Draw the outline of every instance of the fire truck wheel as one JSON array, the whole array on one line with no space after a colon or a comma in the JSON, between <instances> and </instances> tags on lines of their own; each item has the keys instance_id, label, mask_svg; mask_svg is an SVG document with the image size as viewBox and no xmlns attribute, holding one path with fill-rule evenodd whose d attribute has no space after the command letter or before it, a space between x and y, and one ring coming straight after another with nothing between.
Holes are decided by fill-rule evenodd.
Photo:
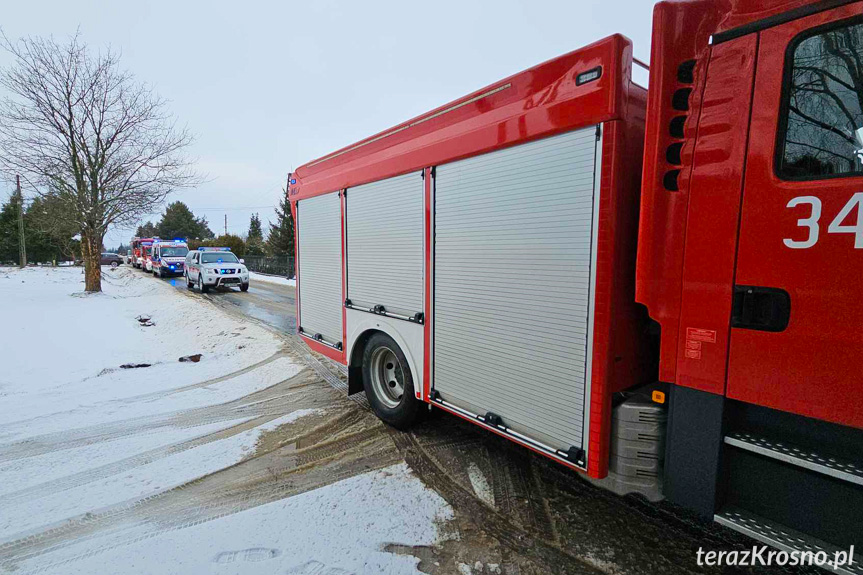
<instances>
[{"instance_id":1,"label":"fire truck wheel","mask_svg":"<svg viewBox=\"0 0 863 575\"><path fill-rule=\"evenodd\" d=\"M365 392L375 414L386 423L398 429L406 429L416 422L424 412L422 402L415 398L413 380L408 363L402 351L392 338L382 333L377 333L369 339L364 350L362 367Z\"/></svg>"}]
</instances>

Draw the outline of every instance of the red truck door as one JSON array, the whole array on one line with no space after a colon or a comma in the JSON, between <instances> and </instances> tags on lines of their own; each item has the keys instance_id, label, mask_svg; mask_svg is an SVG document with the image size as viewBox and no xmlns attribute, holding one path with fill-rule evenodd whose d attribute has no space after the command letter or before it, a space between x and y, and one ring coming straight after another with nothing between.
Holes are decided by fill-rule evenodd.
<instances>
[{"instance_id":1,"label":"red truck door","mask_svg":"<svg viewBox=\"0 0 863 575\"><path fill-rule=\"evenodd\" d=\"M730 398L856 427L863 427L863 283L863 53L863 1L791 21L760 32L753 110L741 213L729 358L727 394Z\"/></svg>"}]
</instances>

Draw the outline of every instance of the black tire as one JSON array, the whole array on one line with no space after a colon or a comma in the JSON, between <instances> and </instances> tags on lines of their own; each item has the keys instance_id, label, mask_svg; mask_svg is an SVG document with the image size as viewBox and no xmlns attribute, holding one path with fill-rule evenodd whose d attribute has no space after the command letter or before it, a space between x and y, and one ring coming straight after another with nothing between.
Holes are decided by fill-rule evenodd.
<instances>
[{"instance_id":1,"label":"black tire","mask_svg":"<svg viewBox=\"0 0 863 575\"><path fill-rule=\"evenodd\" d=\"M400 430L406 430L419 421L425 411L423 402L416 399L413 380L409 365L403 352L391 337L382 333L376 333L368 341L363 352L362 370L365 393L374 412L382 421ZM401 386L401 395L397 394Z\"/></svg>"},{"instance_id":2,"label":"black tire","mask_svg":"<svg viewBox=\"0 0 863 575\"><path fill-rule=\"evenodd\" d=\"M111 269L112 268L116 268L120 265L115 261L110 264Z\"/></svg>"},{"instance_id":3,"label":"black tire","mask_svg":"<svg viewBox=\"0 0 863 575\"><path fill-rule=\"evenodd\" d=\"M249 288L249 283L244 283L240 285L240 290L243 292L247 292Z\"/></svg>"},{"instance_id":4,"label":"black tire","mask_svg":"<svg viewBox=\"0 0 863 575\"><path fill-rule=\"evenodd\" d=\"M161 278L161 273L156 269L158 268L154 267L152 272L154 277L159 278Z\"/></svg>"},{"instance_id":5,"label":"black tire","mask_svg":"<svg viewBox=\"0 0 863 575\"><path fill-rule=\"evenodd\" d=\"M203 294L207 293L209 289L205 284L203 280L201 275L199 273L198 282L199 291Z\"/></svg>"},{"instance_id":6,"label":"black tire","mask_svg":"<svg viewBox=\"0 0 863 575\"><path fill-rule=\"evenodd\" d=\"M194 288L194 284L190 279L188 276L188 274L184 272L184 276L186 280L187 286L188 289L192 289Z\"/></svg>"}]
</instances>

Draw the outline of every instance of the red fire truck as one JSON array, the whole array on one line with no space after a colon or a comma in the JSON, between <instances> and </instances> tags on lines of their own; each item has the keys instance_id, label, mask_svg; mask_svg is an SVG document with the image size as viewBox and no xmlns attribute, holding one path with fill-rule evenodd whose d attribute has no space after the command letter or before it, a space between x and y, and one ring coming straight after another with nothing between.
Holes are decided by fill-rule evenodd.
<instances>
[{"instance_id":1,"label":"red fire truck","mask_svg":"<svg viewBox=\"0 0 863 575\"><path fill-rule=\"evenodd\" d=\"M782 549L863 546L863 288L863 2L842 0L680 0L659 3L654 12L648 91L632 81L632 45L622 36L610 37L531 68L303 166L290 176L289 197L296 223L298 331L310 348L348 366L350 393L364 391L377 415L395 427L406 428L432 405L521 444L620 492L652 493Z\"/></svg>"},{"instance_id":2,"label":"red fire truck","mask_svg":"<svg viewBox=\"0 0 863 575\"><path fill-rule=\"evenodd\" d=\"M144 269L145 260L148 249L151 247L156 238L141 238L133 237L130 243L131 256L130 261L134 268Z\"/></svg>"}]
</instances>

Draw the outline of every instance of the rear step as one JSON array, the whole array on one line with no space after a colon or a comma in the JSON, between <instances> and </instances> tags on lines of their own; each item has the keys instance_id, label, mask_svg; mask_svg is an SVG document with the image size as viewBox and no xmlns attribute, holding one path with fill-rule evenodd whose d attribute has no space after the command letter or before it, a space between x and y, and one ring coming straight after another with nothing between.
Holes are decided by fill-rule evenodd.
<instances>
[{"instance_id":1,"label":"rear step","mask_svg":"<svg viewBox=\"0 0 863 575\"><path fill-rule=\"evenodd\" d=\"M732 507L721 511L714 516L714 520L718 523L783 551L790 552L810 552L814 554L824 552L832 563L837 553L847 554L848 549L841 549L817 539L793 530L743 510ZM821 567L845 575L863 575L863 565L858 558L859 554L855 552L852 564L835 567L826 564Z\"/></svg>"},{"instance_id":2,"label":"rear step","mask_svg":"<svg viewBox=\"0 0 863 575\"><path fill-rule=\"evenodd\" d=\"M863 486L863 465L833 457L824 456L810 450L744 432L735 432L726 436L724 440L726 444L793 465L797 466L838 479Z\"/></svg>"}]
</instances>

